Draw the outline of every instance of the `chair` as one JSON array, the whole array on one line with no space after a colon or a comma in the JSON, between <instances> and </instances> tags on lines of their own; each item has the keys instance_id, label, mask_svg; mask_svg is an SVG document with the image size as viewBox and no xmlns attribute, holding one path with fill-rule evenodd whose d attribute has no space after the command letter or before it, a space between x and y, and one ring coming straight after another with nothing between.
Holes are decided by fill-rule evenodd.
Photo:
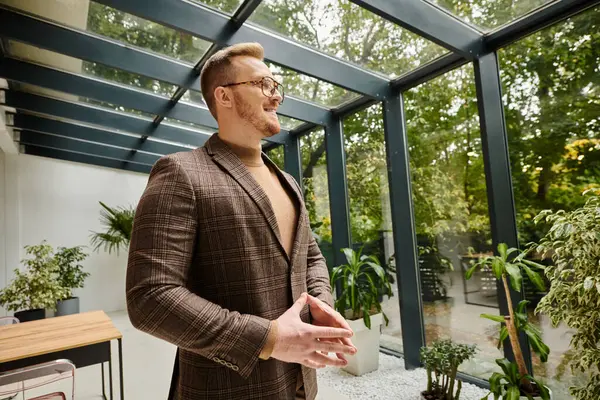
<instances>
[{"instance_id":1,"label":"chair","mask_svg":"<svg viewBox=\"0 0 600 400\"><path fill-rule=\"evenodd\" d=\"M9 399L14 399L19 393L23 393L23 400L25 400L25 392L34 389L65 379L71 379L72 399L75 400L75 366L71 361L62 359L13 370L0 374L0 400ZM54 392L27 399L28 400L68 400L64 392ZM10 397L2 397L7 395Z\"/></svg>"},{"instance_id":2,"label":"chair","mask_svg":"<svg viewBox=\"0 0 600 400\"><path fill-rule=\"evenodd\" d=\"M17 324L20 322L18 318L14 317L0 317L0 326L8 325Z\"/></svg>"}]
</instances>

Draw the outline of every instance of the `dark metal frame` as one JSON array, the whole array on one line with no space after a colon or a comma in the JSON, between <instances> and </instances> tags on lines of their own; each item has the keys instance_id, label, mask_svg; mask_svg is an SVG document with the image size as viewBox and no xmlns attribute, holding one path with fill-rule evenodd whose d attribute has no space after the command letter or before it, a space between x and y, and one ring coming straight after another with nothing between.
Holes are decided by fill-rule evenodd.
<instances>
[{"instance_id":1,"label":"dark metal frame","mask_svg":"<svg viewBox=\"0 0 600 400\"><path fill-rule=\"evenodd\" d=\"M393 80L246 23L261 0L245 0L232 17L205 6L182 0L155 0L150 8L145 0L95 0L101 3L213 42L208 52L194 66L86 32L60 25L6 6L0 6L0 39L13 39L82 59L100 63L177 85L178 89L171 98L85 76L9 58L0 40L0 76L11 81L31 84L152 114L153 119L102 109L95 106L10 90L6 94L6 104L19 110L15 121L25 153L145 173L150 171L152 159L148 153L167 154L186 146L153 141L153 137L195 146L201 146L208 136L201 132L165 123L164 118L174 118L215 129L216 123L206 108L180 102L184 93L193 88L199 89L199 74L208 57L224 46L244 41L258 41L265 49L266 59L278 65L359 93L360 98L331 109L290 97L279 110L281 114L305 122L301 126L268 139L265 151L284 144L285 168L302 184L299 137L319 127L325 128L335 264L342 262L340 248L351 246L348 190L346 181L343 118L378 102L384 102L384 120L395 248L401 249L398 272L399 298L402 322L415 328L403 330L406 367L413 368L420 366L417 349L425 343L412 206L405 119L402 107L402 94L407 90L470 62L474 62L493 241L517 245L515 213L497 55L499 49L536 31L600 4L600 0L557 0L489 33L483 33L428 2L421 0L350 0L391 22L449 49L449 53ZM501 312L506 312L506 300L501 289L498 293ZM49 117L26 115L21 113L41 113ZM122 131L134 133L135 137L122 135ZM522 338L523 348L528 349L526 339ZM54 121L55 117L75 122ZM99 127L82 126L82 122ZM123 149L130 150L125 158Z\"/></svg>"}]
</instances>

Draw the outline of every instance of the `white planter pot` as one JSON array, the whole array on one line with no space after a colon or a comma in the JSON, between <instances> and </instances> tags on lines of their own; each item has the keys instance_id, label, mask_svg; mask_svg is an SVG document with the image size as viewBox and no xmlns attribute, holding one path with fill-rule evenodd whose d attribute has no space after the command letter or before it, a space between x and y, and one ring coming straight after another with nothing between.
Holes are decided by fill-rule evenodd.
<instances>
[{"instance_id":1,"label":"white planter pot","mask_svg":"<svg viewBox=\"0 0 600 400\"><path fill-rule=\"evenodd\" d=\"M357 349L356 355L346 355L349 364L341 369L351 374L358 376L377 370L379 365L380 336L381 326L383 323L383 315L381 313L371 316L371 330L366 327L362 319L358 320L349 320L347 321L355 335L351 338L352 342Z\"/></svg>"}]
</instances>

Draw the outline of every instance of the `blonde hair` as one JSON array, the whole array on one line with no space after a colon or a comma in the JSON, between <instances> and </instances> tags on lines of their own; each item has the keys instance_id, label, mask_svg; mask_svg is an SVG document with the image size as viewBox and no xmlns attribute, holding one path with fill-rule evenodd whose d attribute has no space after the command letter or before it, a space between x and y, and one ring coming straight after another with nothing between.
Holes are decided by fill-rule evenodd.
<instances>
[{"instance_id":1,"label":"blonde hair","mask_svg":"<svg viewBox=\"0 0 600 400\"><path fill-rule=\"evenodd\" d=\"M232 58L240 56L247 56L256 58L262 61L264 58L264 48L258 43L240 43L228 47L218 51L208 59L202 69L200 76L200 83L203 97L213 117L217 118L216 112L214 92L217 87L225 84L232 83L236 76L235 68L232 63Z\"/></svg>"}]
</instances>

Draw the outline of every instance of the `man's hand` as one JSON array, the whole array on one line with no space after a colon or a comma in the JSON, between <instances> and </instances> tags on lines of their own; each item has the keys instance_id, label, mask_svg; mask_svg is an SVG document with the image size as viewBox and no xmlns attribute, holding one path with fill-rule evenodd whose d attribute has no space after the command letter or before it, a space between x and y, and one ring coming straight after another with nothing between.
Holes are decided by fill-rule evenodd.
<instances>
[{"instance_id":1,"label":"man's hand","mask_svg":"<svg viewBox=\"0 0 600 400\"><path fill-rule=\"evenodd\" d=\"M282 361L301 364L311 368L322 368L328 365L341 367L347 364L345 360L328 356L322 353L355 354L355 348L339 342L325 341L325 339L348 339L354 334L350 329L335 327L322 327L304 323L299 316L302 309L308 302L308 295L304 292L299 299L277 320L278 328L278 333L271 357Z\"/></svg>"},{"instance_id":2,"label":"man's hand","mask_svg":"<svg viewBox=\"0 0 600 400\"><path fill-rule=\"evenodd\" d=\"M333 309L327 304L315 297L308 295L308 303L310 306L310 310L313 324L317 326L328 327L336 327L351 330L349 325L342 315ZM340 343L356 349L349 338L343 337L345 338L323 338L321 341ZM337 357L342 360L347 361L342 353L337 353Z\"/></svg>"}]
</instances>

